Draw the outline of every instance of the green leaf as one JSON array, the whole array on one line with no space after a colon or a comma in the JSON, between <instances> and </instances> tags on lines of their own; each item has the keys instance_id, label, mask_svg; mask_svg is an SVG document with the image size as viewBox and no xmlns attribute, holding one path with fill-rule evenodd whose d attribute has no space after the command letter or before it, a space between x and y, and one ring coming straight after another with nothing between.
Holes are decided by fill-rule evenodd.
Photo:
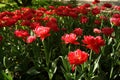
<instances>
[{"instance_id":1,"label":"green leaf","mask_svg":"<svg viewBox=\"0 0 120 80\"><path fill-rule=\"evenodd\" d=\"M77 76L77 80L82 80L83 77L85 77L85 73L83 73L78 75Z\"/></svg>"},{"instance_id":2,"label":"green leaf","mask_svg":"<svg viewBox=\"0 0 120 80\"><path fill-rule=\"evenodd\" d=\"M114 38L110 38L108 41L108 45L110 45L112 43L113 39Z\"/></svg>"},{"instance_id":3,"label":"green leaf","mask_svg":"<svg viewBox=\"0 0 120 80\"><path fill-rule=\"evenodd\" d=\"M63 56L60 56L60 57L62 60L63 65L66 71L69 72L71 69L70 65L66 59L66 56L64 59Z\"/></svg>"},{"instance_id":4,"label":"green leaf","mask_svg":"<svg viewBox=\"0 0 120 80\"><path fill-rule=\"evenodd\" d=\"M63 73L66 80L70 80L71 78L71 73L66 72L64 68L61 66L61 69Z\"/></svg>"},{"instance_id":5,"label":"green leaf","mask_svg":"<svg viewBox=\"0 0 120 80\"><path fill-rule=\"evenodd\" d=\"M99 55L99 57L95 60L94 65L93 74L95 71L99 66L99 61L101 57L101 55Z\"/></svg>"},{"instance_id":6,"label":"green leaf","mask_svg":"<svg viewBox=\"0 0 120 80\"><path fill-rule=\"evenodd\" d=\"M11 74L9 73L7 74L2 71L0 71L0 80L13 80Z\"/></svg>"},{"instance_id":7,"label":"green leaf","mask_svg":"<svg viewBox=\"0 0 120 80\"><path fill-rule=\"evenodd\" d=\"M56 60L52 62L51 68L50 68L48 73L49 77L50 80L52 79L54 74L56 73L57 69L57 64L56 66L58 58L56 59L54 59Z\"/></svg>"},{"instance_id":8,"label":"green leaf","mask_svg":"<svg viewBox=\"0 0 120 80\"><path fill-rule=\"evenodd\" d=\"M3 64L5 68L6 66L6 57L4 55L3 60Z\"/></svg>"},{"instance_id":9,"label":"green leaf","mask_svg":"<svg viewBox=\"0 0 120 80\"><path fill-rule=\"evenodd\" d=\"M36 75L40 73L40 72L35 69L35 67L30 68L27 72L27 74L32 75Z\"/></svg>"},{"instance_id":10,"label":"green leaf","mask_svg":"<svg viewBox=\"0 0 120 80\"><path fill-rule=\"evenodd\" d=\"M97 76L93 76L91 80L102 80L98 75Z\"/></svg>"},{"instance_id":11,"label":"green leaf","mask_svg":"<svg viewBox=\"0 0 120 80\"><path fill-rule=\"evenodd\" d=\"M110 72L110 80L112 78L113 72L113 65Z\"/></svg>"}]
</instances>

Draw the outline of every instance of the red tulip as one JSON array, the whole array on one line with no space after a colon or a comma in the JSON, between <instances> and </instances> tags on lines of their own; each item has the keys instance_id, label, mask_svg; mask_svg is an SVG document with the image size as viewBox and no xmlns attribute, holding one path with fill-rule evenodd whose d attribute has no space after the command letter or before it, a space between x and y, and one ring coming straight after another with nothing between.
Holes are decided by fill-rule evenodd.
<instances>
[{"instance_id":1,"label":"red tulip","mask_svg":"<svg viewBox=\"0 0 120 80\"><path fill-rule=\"evenodd\" d=\"M31 43L35 41L36 40L36 36L28 36L26 40L26 43Z\"/></svg>"},{"instance_id":2,"label":"red tulip","mask_svg":"<svg viewBox=\"0 0 120 80\"><path fill-rule=\"evenodd\" d=\"M99 36L95 37L90 35L91 36L84 36L84 40L81 41L85 44L86 44L86 47L93 50L97 55L100 51L100 47L105 45L105 41L103 40L101 36Z\"/></svg>"},{"instance_id":3,"label":"red tulip","mask_svg":"<svg viewBox=\"0 0 120 80\"><path fill-rule=\"evenodd\" d=\"M85 52L80 50L80 49L75 50L77 51L72 52L72 51L68 53L68 60L72 67L72 71L76 70L75 69L75 66L78 65L82 64L87 61L89 54Z\"/></svg>"},{"instance_id":4,"label":"red tulip","mask_svg":"<svg viewBox=\"0 0 120 80\"><path fill-rule=\"evenodd\" d=\"M80 21L80 22L84 24L88 22L89 19L85 16L81 16Z\"/></svg>"},{"instance_id":5,"label":"red tulip","mask_svg":"<svg viewBox=\"0 0 120 80\"><path fill-rule=\"evenodd\" d=\"M92 9L92 14L95 15L99 14L100 13L100 9L97 7L96 7Z\"/></svg>"},{"instance_id":6,"label":"red tulip","mask_svg":"<svg viewBox=\"0 0 120 80\"><path fill-rule=\"evenodd\" d=\"M102 29L102 33L108 36L112 36L111 35L114 31L114 29L109 27L105 27L103 28Z\"/></svg>"},{"instance_id":7,"label":"red tulip","mask_svg":"<svg viewBox=\"0 0 120 80\"><path fill-rule=\"evenodd\" d=\"M91 3L95 4L100 3L100 0L95 0Z\"/></svg>"},{"instance_id":8,"label":"red tulip","mask_svg":"<svg viewBox=\"0 0 120 80\"><path fill-rule=\"evenodd\" d=\"M107 8L111 8L112 6L112 4L108 3L104 3L103 6Z\"/></svg>"},{"instance_id":9,"label":"red tulip","mask_svg":"<svg viewBox=\"0 0 120 80\"><path fill-rule=\"evenodd\" d=\"M77 40L76 34L72 33L68 34L64 34L61 39L66 43L64 44L70 44L68 43L72 44L79 45L79 42L75 41Z\"/></svg>"},{"instance_id":10,"label":"red tulip","mask_svg":"<svg viewBox=\"0 0 120 80\"><path fill-rule=\"evenodd\" d=\"M95 28L94 27L93 32L99 34L101 33L101 30L97 28Z\"/></svg>"},{"instance_id":11,"label":"red tulip","mask_svg":"<svg viewBox=\"0 0 120 80\"><path fill-rule=\"evenodd\" d=\"M50 28L48 27L38 26L40 27L36 27L34 30L34 32L38 38L39 36L41 40L43 40L47 37L51 35L50 34L49 31L50 33Z\"/></svg>"},{"instance_id":12,"label":"red tulip","mask_svg":"<svg viewBox=\"0 0 120 80\"><path fill-rule=\"evenodd\" d=\"M15 33L15 36L20 38L24 38L28 36L29 36L29 34L27 30L15 30L14 35Z\"/></svg>"},{"instance_id":13,"label":"red tulip","mask_svg":"<svg viewBox=\"0 0 120 80\"><path fill-rule=\"evenodd\" d=\"M84 31L80 28L76 28L73 30L73 34L74 32L77 36L81 36L83 32Z\"/></svg>"},{"instance_id":14,"label":"red tulip","mask_svg":"<svg viewBox=\"0 0 120 80\"><path fill-rule=\"evenodd\" d=\"M50 18L48 22L46 24L47 28L48 27L52 30L56 32L59 31L59 30L56 18Z\"/></svg>"}]
</instances>

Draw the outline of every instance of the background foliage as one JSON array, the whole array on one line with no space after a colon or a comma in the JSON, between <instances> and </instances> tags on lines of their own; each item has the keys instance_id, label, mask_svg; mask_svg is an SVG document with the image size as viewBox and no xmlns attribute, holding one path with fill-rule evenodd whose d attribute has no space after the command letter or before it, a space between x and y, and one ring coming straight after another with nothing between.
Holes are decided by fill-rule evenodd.
<instances>
[{"instance_id":1,"label":"background foliage","mask_svg":"<svg viewBox=\"0 0 120 80\"><path fill-rule=\"evenodd\" d=\"M104 10L99 14L98 15L94 15L92 14L92 10L95 6L99 6L97 5L92 5L88 14L85 14L75 11L79 8L74 3L70 5L66 3L57 2L45 0L39 0L28 2L26 2L31 0L19 0L20 4L16 4L15 0L3 0L0 5L2 4L0 11L8 15L4 16L8 18L12 11L13 12L17 10L20 10L22 15L24 15L24 17L19 19L14 25L8 24L10 26L4 26L0 27L0 36L1 34L3 38L0 44L0 80L54 80L118 80L120 77L120 27L112 23L109 19L113 17L113 14L119 14L120 11L113 8L108 8ZM46 38L42 41L38 36L34 42L29 44L27 43L21 38L16 37L14 32L19 29L26 30L28 31L31 36L35 35L34 30L31 29L27 24L21 25L26 19L22 19L24 18L31 13L35 18L34 9L35 11L39 10L43 13L42 17L40 13L39 17L43 20L38 20L38 21L42 26L46 26L45 25L49 19L53 19L53 21L58 20L55 22L51 22L51 26L52 24L59 27L60 31L56 32L52 31L50 31L50 36ZM69 52L74 51L78 48L88 53L90 55L89 56L88 60L84 63L76 66L75 71L72 71L72 69L71 65L68 60L67 56ZM82 44L82 39L83 41L85 35L100 36L105 40L105 46L100 47L100 53L98 54L95 53L94 50L88 49L84 46ZM79 28L83 29L83 32L81 36L76 38L80 43L80 45L66 44L65 45L61 39L61 37L65 34L73 33L72 32L75 28ZM105 27L109 27L114 29L114 32L110 35L112 36L107 36L103 33L99 34L94 33L93 30L95 28L101 29ZM61 8L61 12L65 10L66 10L74 12L79 15L77 17L73 15L68 15L68 13L63 14L64 12L61 14L53 14L49 12L51 12L58 9ZM93 23L96 19L100 20L100 16L105 16L109 20L104 20L104 18L102 19L100 24L98 25ZM85 23L80 22L80 20L82 16L86 16L89 20L88 22L86 18L85 19ZM56 8L52 10L48 7L53 6ZM28 22L30 20L32 24L32 19L27 19ZM109 10L111 10L110 14ZM0 20L2 21L2 17ZM34 19L33 22L35 22Z\"/></svg>"}]
</instances>

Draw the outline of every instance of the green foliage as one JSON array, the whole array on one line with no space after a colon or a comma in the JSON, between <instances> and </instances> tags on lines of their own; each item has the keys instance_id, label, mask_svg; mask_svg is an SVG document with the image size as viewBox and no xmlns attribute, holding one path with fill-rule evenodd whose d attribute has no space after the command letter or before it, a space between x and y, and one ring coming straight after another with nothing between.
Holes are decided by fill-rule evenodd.
<instances>
[{"instance_id":1,"label":"green foliage","mask_svg":"<svg viewBox=\"0 0 120 80\"><path fill-rule=\"evenodd\" d=\"M13 80L11 74L10 73L6 74L5 72L1 71L0 72L0 80Z\"/></svg>"},{"instance_id":2,"label":"green foliage","mask_svg":"<svg viewBox=\"0 0 120 80\"><path fill-rule=\"evenodd\" d=\"M15 3L5 4L5 7L1 6L0 5L0 9L1 13L6 15L4 17L0 16L0 34L3 38L0 42L0 80L115 80L119 79L120 75L120 27L115 25L108 20L102 20L100 24L98 25L93 23L96 19L100 19L99 17L104 15L105 16L109 19L113 16L111 15L115 13L113 9L113 13L103 12L97 15L93 15L92 13L92 9L98 5L91 5L90 10L87 14L82 14L77 6L72 2L69 3L75 5L69 5L61 2L57 2L49 0L36 0L34 1L32 0L32 6L24 7L20 7L16 4ZM42 26L48 27L45 25L51 18L55 18L51 24L47 26L56 25L52 23L57 22L57 26L58 26L60 30L59 31L55 31L51 29L50 30L50 35L48 36L43 40L39 39L41 38L35 34L35 29L33 29L28 25L22 25L22 22L26 21L30 21L30 24L34 22L38 22L41 25L36 27L44 27ZM100 51L98 55L91 49L93 48L89 49L82 43L82 41L85 35L100 36L105 40L105 46L100 47ZM84 63L79 65L74 64L75 68L76 69L72 70L72 65L69 63L68 58L68 53L75 50L77 49L81 49L81 50L86 52L90 55L89 56L88 60ZM61 39L64 34L66 34L73 33L74 28L79 28L83 29L83 35L80 36L76 38L80 44L81 45L76 45L67 43L65 44ZM29 35L34 36L36 37L35 41L31 43L27 43L26 41L26 37L22 38L23 37L16 37L14 32L19 29L22 30L27 30L29 34ZM110 35L112 36L106 36L106 35L102 33L98 34L93 32L94 27L95 28L101 29L105 27L107 26L114 29L114 32ZM84 24L84 23L80 22L80 17L85 16L89 18L88 22ZM11 25L12 19L16 18L17 15L17 18L21 17L14 23L16 24ZM60 10L61 14L60 15L55 12L59 8L57 7L61 7L64 8ZM73 16L72 12L78 13L77 17ZM49 6L54 6L55 9L50 9ZM12 13L16 10L18 10L18 14L16 13ZM6 26L8 22L10 22L9 26ZM52 14L46 12L50 12L54 11L53 12ZM33 20L38 18L38 21ZM72 14L68 16L69 12L70 13ZM92 44L97 45L94 42ZM80 59L76 59L77 62ZM99 45L95 46L98 48ZM42 8L44 10L39 10ZM7 21L4 20L11 19ZM4 13L1 12L7 11ZM20 13L19 15L19 11L20 9ZM13 16L15 14L14 18ZM64 12L61 11L63 10ZM28 19L25 18L27 17Z\"/></svg>"}]
</instances>

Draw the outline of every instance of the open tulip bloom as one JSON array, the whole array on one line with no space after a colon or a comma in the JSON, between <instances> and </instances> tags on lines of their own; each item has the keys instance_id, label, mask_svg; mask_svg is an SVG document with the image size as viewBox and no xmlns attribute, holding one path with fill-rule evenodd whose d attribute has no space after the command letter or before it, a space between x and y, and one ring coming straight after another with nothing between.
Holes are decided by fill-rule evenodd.
<instances>
[{"instance_id":1,"label":"open tulip bloom","mask_svg":"<svg viewBox=\"0 0 120 80\"><path fill-rule=\"evenodd\" d=\"M39 8L34 6L28 7L22 7L18 9L7 11L9 8L4 10L3 12L1 8L0 17L0 80L119 80L120 78L120 12L120 6L113 5L110 3L104 2L106 3L101 3L100 0L93 0L92 3L86 3L79 5L75 6L71 4L67 5L55 5L58 3L54 3L49 4L43 2L47 0L40 0L40 4L44 3ZM46 6L43 5L46 4Z\"/></svg>"}]
</instances>

